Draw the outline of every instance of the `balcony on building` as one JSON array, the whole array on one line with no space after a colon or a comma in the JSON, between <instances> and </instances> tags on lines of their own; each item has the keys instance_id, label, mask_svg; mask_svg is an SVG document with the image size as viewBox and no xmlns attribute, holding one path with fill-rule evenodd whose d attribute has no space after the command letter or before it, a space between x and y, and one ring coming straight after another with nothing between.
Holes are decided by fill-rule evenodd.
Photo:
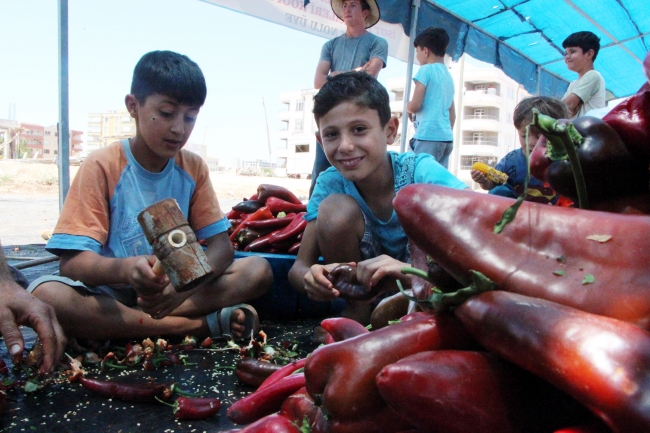
<instances>
[{"instance_id":1,"label":"balcony on building","mask_svg":"<svg viewBox=\"0 0 650 433\"><path fill-rule=\"evenodd\" d=\"M497 82L471 81L466 80L464 86L463 105L466 107L470 107L483 106L501 108L503 103L503 100L501 90L501 85Z\"/></svg>"},{"instance_id":2,"label":"balcony on building","mask_svg":"<svg viewBox=\"0 0 650 433\"><path fill-rule=\"evenodd\" d=\"M462 128L463 131L474 131L478 132L482 131L493 132L502 132L502 125L500 121L500 113L498 108L486 106L478 107L465 106L463 109Z\"/></svg>"}]
</instances>

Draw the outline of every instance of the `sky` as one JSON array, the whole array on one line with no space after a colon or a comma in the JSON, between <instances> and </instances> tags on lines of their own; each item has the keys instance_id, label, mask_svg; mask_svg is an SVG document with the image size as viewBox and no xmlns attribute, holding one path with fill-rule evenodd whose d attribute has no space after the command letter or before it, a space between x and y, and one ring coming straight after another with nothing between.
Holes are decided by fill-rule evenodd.
<instances>
[{"instance_id":1,"label":"sky","mask_svg":"<svg viewBox=\"0 0 650 433\"><path fill-rule=\"evenodd\" d=\"M87 132L87 113L123 109L125 95L129 92L133 68L142 55L153 50L171 50L187 55L200 66L206 78L208 94L189 142L207 144L208 156L220 158L268 159L268 146L265 107L272 150L281 145L276 133L281 125L277 115L282 107L279 98L282 92L313 87L313 79L321 48L326 39L291 29L199 0L68 0L69 18L69 112L71 129ZM58 61L58 0L0 0L0 14L3 18L0 27L0 119L7 119L15 104L15 121L48 126L56 124L59 116ZM406 62L389 57L387 67L380 73L379 81L406 76Z\"/></svg>"}]
</instances>

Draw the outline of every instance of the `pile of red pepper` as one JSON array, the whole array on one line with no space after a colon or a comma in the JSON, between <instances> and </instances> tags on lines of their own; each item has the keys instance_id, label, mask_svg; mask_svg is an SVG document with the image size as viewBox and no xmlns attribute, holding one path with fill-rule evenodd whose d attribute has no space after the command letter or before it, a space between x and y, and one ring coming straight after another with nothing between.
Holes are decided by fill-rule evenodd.
<instances>
[{"instance_id":1,"label":"pile of red pepper","mask_svg":"<svg viewBox=\"0 0 650 433\"><path fill-rule=\"evenodd\" d=\"M285 254L297 254L306 222L303 217L306 212L306 205L290 191L278 185L262 184L257 188L257 193L250 198L235 205L227 215L231 224L230 239L237 251Z\"/></svg>"}]
</instances>

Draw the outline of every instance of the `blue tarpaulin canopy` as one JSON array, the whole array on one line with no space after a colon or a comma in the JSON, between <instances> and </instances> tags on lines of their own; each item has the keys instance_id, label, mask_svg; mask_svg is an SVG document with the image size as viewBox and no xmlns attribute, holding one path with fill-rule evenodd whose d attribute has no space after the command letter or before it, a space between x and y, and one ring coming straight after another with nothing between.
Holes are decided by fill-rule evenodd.
<instances>
[{"instance_id":1,"label":"blue tarpaulin canopy","mask_svg":"<svg viewBox=\"0 0 650 433\"><path fill-rule=\"evenodd\" d=\"M442 0L434 2L427 0L377 0L383 21L401 24L406 34L411 34L411 8L419 3L416 34L430 26L445 28L451 37L447 53L456 61L464 52L479 60L493 64L500 68L510 77L524 86L527 92L552 96L562 96L569 82L577 78L576 74L568 70L563 60L562 41L570 34L579 31L590 31L600 37L601 48L594 66L604 77L607 89L616 97L628 96L636 92L645 81L641 65L650 44L650 3L646 0Z\"/></svg>"}]
</instances>

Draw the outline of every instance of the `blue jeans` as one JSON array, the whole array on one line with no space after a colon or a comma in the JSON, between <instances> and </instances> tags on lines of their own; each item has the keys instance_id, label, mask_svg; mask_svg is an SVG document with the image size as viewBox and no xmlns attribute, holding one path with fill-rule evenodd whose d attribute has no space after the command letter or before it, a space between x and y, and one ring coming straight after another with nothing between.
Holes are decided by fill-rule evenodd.
<instances>
[{"instance_id":1,"label":"blue jeans","mask_svg":"<svg viewBox=\"0 0 650 433\"><path fill-rule=\"evenodd\" d=\"M409 141L411 149L417 154L424 153L432 155L436 160L439 163L444 167L448 169L449 157L453 150L453 141L431 141L421 140L413 138Z\"/></svg>"},{"instance_id":2,"label":"blue jeans","mask_svg":"<svg viewBox=\"0 0 650 433\"><path fill-rule=\"evenodd\" d=\"M318 177L320 173L324 171L331 166L331 165L327 159L320 143L317 142L316 150L316 154L313 167L312 174L311 184L309 192L309 197L311 197L313 191Z\"/></svg>"}]
</instances>

